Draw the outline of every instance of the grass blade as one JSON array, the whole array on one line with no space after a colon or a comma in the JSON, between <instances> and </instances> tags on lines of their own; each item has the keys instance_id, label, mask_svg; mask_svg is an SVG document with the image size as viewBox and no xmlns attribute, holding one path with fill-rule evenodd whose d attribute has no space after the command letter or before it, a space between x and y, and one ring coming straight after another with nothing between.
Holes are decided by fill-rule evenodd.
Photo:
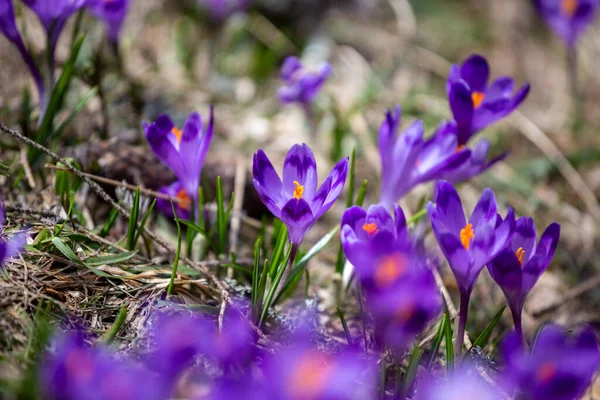
<instances>
[{"instance_id":1,"label":"grass blade","mask_svg":"<svg viewBox=\"0 0 600 400\"><path fill-rule=\"evenodd\" d=\"M413 382L416 375L421 358L422 352L417 343L413 349L409 360L409 364L405 375L401 398L406 398L408 395Z\"/></svg>"},{"instance_id":2,"label":"grass blade","mask_svg":"<svg viewBox=\"0 0 600 400\"><path fill-rule=\"evenodd\" d=\"M290 245L285 258L279 266L277 272L277 274L270 287L265 300L262 310L258 325L259 329L264 320L271 305L273 298L282 278L284 273L287 268L287 265L290 258L293 246ZM284 290L280 291L283 292Z\"/></svg>"},{"instance_id":3,"label":"grass blade","mask_svg":"<svg viewBox=\"0 0 600 400\"><path fill-rule=\"evenodd\" d=\"M443 339L444 339L445 331L446 316L445 313L439 323L438 328L432 342L432 346L431 353L429 360L427 364L427 369L429 370L433 364L437 355L440 346Z\"/></svg>"},{"instance_id":4,"label":"grass blade","mask_svg":"<svg viewBox=\"0 0 600 400\"><path fill-rule=\"evenodd\" d=\"M110 345L120 330L125 321L127 314L127 307L123 306L120 310L114 323L110 330L108 331L102 336L101 341L105 344Z\"/></svg>"},{"instance_id":5,"label":"grass blade","mask_svg":"<svg viewBox=\"0 0 600 400\"><path fill-rule=\"evenodd\" d=\"M136 233L133 242L136 243L143 232L146 224L151 214L156 203L156 199L154 199L148 208L141 221L139 228Z\"/></svg>"},{"instance_id":6,"label":"grass blade","mask_svg":"<svg viewBox=\"0 0 600 400\"><path fill-rule=\"evenodd\" d=\"M354 202L355 181L356 153L356 147L352 151L350 159L350 173L348 185L347 198L346 206L348 208L352 206Z\"/></svg>"},{"instance_id":7,"label":"grass blade","mask_svg":"<svg viewBox=\"0 0 600 400\"><path fill-rule=\"evenodd\" d=\"M175 257L173 264L172 271L169 283L167 290L167 297L171 294L173 288L174 282L178 267L181 250L182 237L182 233L181 226L177 218L175 220L177 228L178 233L177 238L178 236L178 242ZM176 215L175 206L171 200L171 205L174 215Z\"/></svg>"},{"instance_id":8,"label":"grass blade","mask_svg":"<svg viewBox=\"0 0 600 400\"><path fill-rule=\"evenodd\" d=\"M359 189L356 200L356 205L362 207L366 194L367 189L368 181L369 180L365 179Z\"/></svg>"},{"instance_id":9,"label":"grass blade","mask_svg":"<svg viewBox=\"0 0 600 400\"><path fill-rule=\"evenodd\" d=\"M347 342L349 346L352 346L353 344L352 338L346 322L344 314L339 307L336 307L337 312L343 327L346 336Z\"/></svg>"},{"instance_id":10,"label":"grass blade","mask_svg":"<svg viewBox=\"0 0 600 400\"><path fill-rule=\"evenodd\" d=\"M256 240L254 248L254 259L252 275L252 282L251 299L252 309L254 309L256 305L258 292L259 280L260 279L259 274L260 260L261 250L260 246L261 242L260 238Z\"/></svg>"},{"instance_id":11,"label":"grass blade","mask_svg":"<svg viewBox=\"0 0 600 400\"><path fill-rule=\"evenodd\" d=\"M98 91L98 87L94 87L84 98L79 101L79 102L66 118L60 124L54 131L52 135L52 138L56 137L60 137L67 126L71 124L71 123L77 115L87 104L91 98L95 96Z\"/></svg>"},{"instance_id":12,"label":"grass blade","mask_svg":"<svg viewBox=\"0 0 600 400\"><path fill-rule=\"evenodd\" d=\"M132 251L130 252L126 252L118 254L113 254L102 256L88 258L84 261L87 265L96 266L116 264L126 262L137 254L137 251Z\"/></svg>"},{"instance_id":13,"label":"grass blade","mask_svg":"<svg viewBox=\"0 0 600 400\"><path fill-rule=\"evenodd\" d=\"M483 348L488 342L492 332L495 327L502 316L507 306L505 305L497 312L492 320L481 333L472 344L471 349L479 347L479 348Z\"/></svg>"},{"instance_id":14,"label":"grass blade","mask_svg":"<svg viewBox=\"0 0 600 400\"><path fill-rule=\"evenodd\" d=\"M225 242L227 233L226 230L226 223L225 216L224 199L221 178L222 177L218 176L216 185L217 191L217 221L218 243L218 252L217 252L219 256L225 254Z\"/></svg>"},{"instance_id":15,"label":"grass blade","mask_svg":"<svg viewBox=\"0 0 600 400\"><path fill-rule=\"evenodd\" d=\"M290 274L287 278L282 289L279 294L275 300L274 304L277 304L283 294L293 284L294 280L298 275L302 273L302 269L308 262L312 258L326 246L337 233L339 229L339 226L336 226L315 244L298 262Z\"/></svg>"},{"instance_id":16,"label":"grass blade","mask_svg":"<svg viewBox=\"0 0 600 400\"><path fill-rule=\"evenodd\" d=\"M283 223L280 227L277 239L273 253L272 259L270 263L269 274L272 280L276 274L276 269L286 244L288 237L287 227Z\"/></svg>"},{"instance_id":17,"label":"grass blade","mask_svg":"<svg viewBox=\"0 0 600 400\"><path fill-rule=\"evenodd\" d=\"M107 236L114 225L118 216L118 210L113 208L110 213L109 216L99 234L99 236L100 236L104 238Z\"/></svg>"},{"instance_id":18,"label":"grass blade","mask_svg":"<svg viewBox=\"0 0 600 400\"><path fill-rule=\"evenodd\" d=\"M133 204L131 208L129 221L128 225L127 240L127 247L130 251L134 249L136 244L135 240L136 236L137 228L137 223L139 214L140 194L140 190L138 186L135 192Z\"/></svg>"},{"instance_id":19,"label":"grass blade","mask_svg":"<svg viewBox=\"0 0 600 400\"><path fill-rule=\"evenodd\" d=\"M449 312L446 308L444 315L445 322L444 325L444 333L446 352L446 356L447 370L449 371L453 370L454 366L454 348L452 340L453 332L451 324L451 320L449 316Z\"/></svg>"}]
</instances>

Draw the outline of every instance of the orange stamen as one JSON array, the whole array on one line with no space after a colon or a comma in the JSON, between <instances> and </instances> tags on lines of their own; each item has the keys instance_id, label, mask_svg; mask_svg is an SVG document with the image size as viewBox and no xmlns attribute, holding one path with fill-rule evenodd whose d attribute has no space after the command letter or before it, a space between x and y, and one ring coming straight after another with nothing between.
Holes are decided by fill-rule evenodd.
<instances>
[{"instance_id":1,"label":"orange stamen","mask_svg":"<svg viewBox=\"0 0 600 400\"><path fill-rule=\"evenodd\" d=\"M371 223L364 223L362 227L369 235L373 235L378 229L378 227L375 222L374 224L373 222Z\"/></svg>"},{"instance_id":2,"label":"orange stamen","mask_svg":"<svg viewBox=\"0 0 600 400\"><path fill-rule=\"evenodd\" d=\"M466 147L463 143L462 145L458 145L456 149L456 153L458 153L465 149Z\"/></svg>"},{"instance_id":3,"label":"orange stamen","mask_svg":"<svg viewBox=\"0 0 600 400\"><path fill-rule=\"evenodd\" d=\"M288 384L288 392L291 398L299 398L306 399L319 398L321 393L328 383L332 371L332 367L329 363L327 356L316 351L312 351L302 357L291 374Z\"/></svg>"},{"instance_id":4,"label":"orange stamen","mask_svg":"<svg viewBox=\"0 0 600 400\"><path fill-rule=\"evenodd\" d=\"M406 272L406 268L407 260L403 255L397 254L385 257L377 266L374 275L374 280L376 285L381 288L389 287L393 283Z\"/></svg>"},{"instance_id":5,"label":"orange stamen","mask_svg":"<svg viewBox=\"0 0 600 400\"><path fill-rule=\"evenodd\" d=\"M460 232L460 239L461 243L466 250L469 250L470 244L475 235L472 224L468 223Z\"/></svg>"},{"instance_id":6,"label":"orange stamen","mask_svg":"<svg viewBox=\"0 0 600 400\"><path fill-rule=\"evenodd\" d=\"M515 253L516 256L518 260L520 265L522 265L524 260L525 252L523 248L521 247L519 247Z\"/></svg>"},{"instance_id":7,"label":"orange stamen","mask_svg":"<svg viewBox=\"0 0 600 400\"><path fill-rule=\"evenodd\" d=\"M483 101L485 97L485 95L484 93L475 91L475 92L472 93L472 100L473 106L474 108L478 108L481 104Z\"/></svg>"},{"instance_id":8,"label":"orange stamen","mask_svg":"<svg viewBox=\"0 0 600 400\"><path fill-rule=\"evenodd\" d=\"M297 181L292 182L296 185L294 189L293 196L295 198L299 200L300 198L301 200L304 193L304 186L303 186Z\"/></svg>"},{"instance_id":9,"label":"orange stamen","mask_svg":"<svg viewBox=\"0 0 600 400\"><path fill-rule=\"evenodd\" d=\"M181 141L182 135L182 131L177 128L178 127L173 127L171 131L175 136L178 143Z\"/></svg>"},{"instance_id":10,"label":"orange stamen","mask_svg":"<svg viewBox=\"0 0 600 400\"><path fill-rule=\"evenodd\" d=\"M540 366L537 371L536 375L537 379L541 382L549 382L556 374L557 368L556 370L556 365L552 362L546 362Z\"/></svg>"},{"instance_id":11,"label":"orange stamen","mask_svg":"<svg viewBox=\"0 0 600 400\"><path fill-rule=\"evenodd\" d=\"M182 208L186 209L190 209L191 207L191 199L185 190L186 189L182 189L177 192L176 197L179 201L179 206Z\"/></svg>"},{"instance_id":12,"label":"orange stamen","mask_svg":"<svg viewBox=\"0 0 600 400\"><path fill-rule=\"evenodd\" d=\"M569 17L573 17L578 7L578 0L561 0L561 9L562 13Z\"/></svg>"}]
</instances>

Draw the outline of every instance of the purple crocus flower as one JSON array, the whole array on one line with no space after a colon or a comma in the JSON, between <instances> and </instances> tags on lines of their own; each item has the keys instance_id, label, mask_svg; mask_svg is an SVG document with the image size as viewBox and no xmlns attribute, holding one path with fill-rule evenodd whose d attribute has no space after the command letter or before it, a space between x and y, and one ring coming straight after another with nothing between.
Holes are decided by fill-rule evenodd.
<instances>
[{"instance_id":1,"label":"purple crocus flower","mask_svg":"<svg viewBox=\"0 0 600 400\"><path fill-rule=\"evenodd\" d=\"M7 240L1 237L0 238L0 269L3 268L7 260L18 255L22 250L26 242L27 236L27 231L22 231L17 233L12 236ZM3 204L0 200L0 231L4 231L5 221L5 209Z\"/></svg>"},{"instance_id":2,"label":"purple crocus flower","mask_svg":"<svg viewBox=\"0 0 600 400\"><path fill-rule=\"evenodd\" d=\"M599 0L536 0L536 6L542 17L551 28L566 42L569 47L574 47L578 39L592 23L600 2Z\"/></svg>"},{"instance_id":3,"label":"purple crocus flower","mask_svg":"<svg viewBox=\"0 0 600 400\"><path fill-rule=\"evenodd\" d=\"M468 180L485 172L497 163L505 159L509 152L503 153L488 160L488 155L491 145L489 139L483 138L478 141L476 145L472 148L462 145L457 146L456 153L462 152L466 153L466 160L460 164L453 163L452 168L447 168L439 174L441 179L446 180L456 185L457 184ZM441 124L434 137L439 136L438 141L442 141L443 137L448 136L455 137L458 144L458 129L455 121L449 121Z\"/></svg>"},{"instance_id":4,"label":"purple crocus flower","mask_svg":"<svg viewBox=\"0 0 600 400\"><path fill-rule=\"evenodd\" d=\"M497 388L492 386L481 377L476 369L473 365L463 364L457 369L452 371L444 378L425 373L425 375L417 382L415 400L460 400L467 399L490 400L500 400L505 398L501 394Z\"/></svg>"},{"instance_id":5,"label":"purple crocus flower","mask_svg":"<svg viewBox=\"0 0 600 400\"><path fill-rule=\"evenodd\" d=\"M362 286L365 290L366 304L375 322L376 336L379 342L401 354L432 319L439 315L441 308L441 298L425 254L413 239L408 236L405 217L402 210L398 205L394 205L394 220L383 205L371 205L367 211L357 206L349 208L342 217L341 239L343 248L347 258L355 267Z\"/></svg>"},{"instance_id":6,"label":"purple crocus flower","mask_svg":"<svg viewBox=\"0 0 600 400\"><path fill-rule=\"evenodd\" d=\"M565 329L553 324L544 326L538 335L531 353L527 352L519 335L514 332L506 337L502 344L502 353L506 363L505 377L511 386L525 395L527 399L536 400L571 400L581 398L590 384L600 365L600 353L596 337L591 329L585 329L567 336Z\"/></svg>"},{"instance_id":7,"label":"purple crocus flower","mask_svg":"<svg viewBox=\"0 0 600 400\"><path fill-rule=\"evenodd\" d=\"M168 397L168 390L159 376L153 376L151 372L141 366L127 360L115 358L107 349L100 347L86 347L82 335L78 333L61 334L56 340L55 351L42 363L40 378L41 388L45 399L56 400L78 400L82 399L101 400L132 400L141 398L155 400L163 399Z\"/></svg>"},{"instance_id":8,"label":"purple crocus flower","mask_svg":"<svg viewBox=\"0 0 600 400\"><path fill-rule=\"evenodd\" d=\"M89 0L87 6L94 15L105 23L107 27L108 37L110 41L114 43L117 42L121 29L129 7L130 0Z\"/></svg>"},{"instance_id":9,"label":"purple crocus flower","mask_svg":"<svg viewBox=\"0 0 600 400\"><path fill-rule=\"evenodd\" d=\"M487 266L491 276L501 288L504 293L511 311L517 333L522 337L521 314L526 297L544 271L546 270L553 256L557 246L560 234L560 226L556 223L549 225L542 235L539 243L536 247L536 231L533 219L529 217L520 217L516 222L512 238L505 249L498 254ZM501 223L501 218L497 221Z\"/></svg>"},{"instance_id":10,"label":"purple crocus flower","mask_svg":"<svg viewBox=\"0 0 600 400\"><path fill-rule=\"evenodd\" d=\"M453 65L450 71L447 86L447 90L451 109L458 127L458 133L459 145L465 145L473 135L495 122L511 114L526 98L530 89L530 85L526 84L513 95L514 85L514 79L504 76L497 79L488 85L490 70L487 60L479 55L471 55L461 66Z\"/></svg>"},{"instance_id":11,"label":"purple crocus flower","mask_svg":"<svg viewBox=\"0 0 600 400\"><path fill-rule=\"evenodd\" d=\"M178 199L180 202L173 202L178 218L188 220L190 219L190 212L192 204L192 200L187 193L183 185L180 181L175 181L173 184L163 187L159 190L159 193L167 195L172 198ZM157 198L156 207L161 213L170 218L174 218L173 209L171 205L171 201L165 199Z\"/></svg>"},{"instance_id":12,"label":"purple crocus flower","mask_svg":"<svg viewBox=\"0 0 600 400\"><path fill-rule=\"evenodd\" d=\"M379 149L382 167L382 178L380 202L389 208L413 188L422 183L441 178L443 173L448 173L465 164L471 155L470 151L457 151L458 145L457 136L451 133L452 124L443 125L429 140L423 140L424 130L422 121L417 121L399 136L397 133L401 119L401 108L397 105L393 112L389 109L379 131Z\"/></svg>"},{"instance_id":13,"label":"purple crocus flower","mask_svg":"<svg viewBox=\"0 0 600 400\"><path fill-rule=\"evenodd\" d=\"M44 84L39 70L31 55L28 51L24 43L21 35L17 27L12 0L0 0L0 32L16 46L28 68L35 82L41 104L45 104L46 100L45 99L46 96Z\"/></svg>"},{"instance_id":14,"label":"purple crocus flower","mask_svg":"<svg viewBox=\"0 0 600 400\"><path fill-rule=\"evenodd\" d=\"M506 246L511 236L515 223L513 209L509 210L506 220L498 222L497 206L494 192L488 188L484 190L470 218L466 220L460 199L453 185L446 181L439 181L436 188L435 204L431 203L426 206L429 214L433 230L439 245L448 262L457 282L461 296L460 317L457 341L457 352L461 354L464 329L466 322L469 299L474 285L483 267L501 252Z\"/></svg>"},{"instance_id":15,"label":"purple crocus flower","mask_svg":"<svg viewBox=\"0 0 600 400\"><path fill-rule=\"evenodd\" d=\"M211 106L209 122L204 131L201 116L197 113L192 113L183 126L183 130L179 130L167 115L160 115L156 121L150 124L143 122L143 127L146 137L151 148L159 159L175 173L187 195L192 201L191 205L194 209L194 214L197 219L198 192L202 167L213 135L213 109ZM181 192L180 197L185 195Z\"/></svg>"},{"instance_id":16,"label":"purple crocus flower","mask_svg":"<svg viewBox=\"0 0 600 400\"><path fill-rule=\"evenodd\" d=\"M349 159L345 158L338 163L317 190L318 179L316 163L313 153L306 144L297 144L292 147L285 158L283 169L283 182L263 150L258 150L253 159L253 182L261 200L270 211L286 225L288 229L290 242L296 247L300 245L306 233L312 226L333 204L342 192L346 179Z\"/></svg>"},{"instance_id":17,"label":"purple crocus flower","mask_svg":"<svg viewBox=\"0 0 600 400\"><path fill-rule=\"evenodd\" d=\"M292 56L286 58L281 69L280 75L284 83L284 87L280 88L278 93L280 100L284 103L301 103L305 108L309 108L315 96L318 94L331 72L331 66L327 63L323 63L312 69L304 65L297 57Z\"/></svg>"},{"instance_id":18,"label":"purple crocus flower","mask_svg":"<svg viewBox=\"0 0 600 400\"><path fill-rule=\"evenodd\" d=\"M264 398L295 400L311 399L316 400L341 399L355 399L370 398L376 379L376 371L372 362L363 358L358 349L347 349L335 354L330 354L319 351L305 339L295 339L296 345L279 352L268 358L265 364L266 390L269 394Z\"/></svg>"},{"instance_id":19,"label":"purple crocus flower","mask_svg":"<svg viewBox=\"0 0 600 400\"><path fill-rule=\"evenodd\" d=\"M59 38L66 23L70 16L86 5L86 0L21 0L31 9L35 12L46 31L50 40L50 49L52 57L54 57L54 51ZM49 66L53 69L53 65Z\"/></svg>"}]
</instances>

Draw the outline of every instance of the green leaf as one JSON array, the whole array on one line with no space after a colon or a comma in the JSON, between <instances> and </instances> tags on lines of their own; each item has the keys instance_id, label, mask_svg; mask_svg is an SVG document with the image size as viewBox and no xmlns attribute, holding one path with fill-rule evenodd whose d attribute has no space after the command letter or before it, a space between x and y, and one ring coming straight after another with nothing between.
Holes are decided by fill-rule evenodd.
<instances>
[{"instance_id":1,"label":"green leaf","mask_svg":"<svg viewBox=\"0 0 600 400\"><path fill-rule=\"evenodd\" d=\"M130 251L134 249L136 244L135 238L136 240L137 225L139 213L140 197L140 189L141 188L137 187L135 192L133 204L131 208L127 236L127 247Z\"/></svg>"},{"instance_id":2,"label":"green leaf","mask_svg":"<svg viewBox=\"0 0 600 400\"><path fill-rule=\"evenodd\" d=\"M152 203L151 203L143 217L138 230L137 231L134 238L133 243L137 243L137 242L144 231L145 227L146 224L153 210L156 203L156 199L153 199Z\"/></svg>"},{"instance_id":3,"label":"green leaf","mask_svg":"<svg viewBox=\"0 0 600 400\"><path fill-rule=\"evenodd\" d=\"M423 208L416 213L410 218L407 221L407 225L414 224L418 223L427 213L427 209L425 208Z\"/></svg>"},{"instance_id":4,"label":"green leaf","mask_svg":"<svg viewBox=\"0 0 600 400\"><path fill-rule=\"evenodd\" d=\"M278 266L277 274L270 287L262 309L262 312L259 320L258 327L260 327L265 318L270 307L274 296L281 281L283 275L287 267L288 262L290 258L293 246L289 246L286 256L282 263Z\"/></svg>"},{"instance_id":5,"label":"green leaf","mask_svg":"<svg viewBox=\"0 0 600 400\"><path fill-rule=\"evenodd\" d=\"M99 234L99 236L103 237L104 238L107 236L114 225L119 214L117 209L113 208L110 213L108 218Z\"/></svg>"},{"instance_id":6,"label":"green leaf","mask_svg":"<svg viewBox=\"0 0 600 400\"><path fill-rule=\"evenodd\" d=\"M254 309L257 303L258 294L259 278L260 280L259 273L260 263L261 249L260 245L262 240L260 238L255 241L254 252L252 277L252 281L251 300L252 308Z\"/></svg>"},{"instance_id":7,"label":"green leaf","mask_svg":"<svg viewBox=\"0 0 600 400\"><path fill-rule=\"evenodd\" d=\"M347 325L344 314L339 307L336 307L337 312L343 327L346 336L347 342L349 346L352 346L353 344L352 338Z\"/></svg>"},{"instance_id":8,"label":"green leaf","mask_svg":"<svg viewBox=\"0 0 600 400\"><path fill-rule=\"evenodd\" d=\"M339 229L339 226L336 226L315 244L306 254L301 260L299 260L290 274L287 278L282 289L279 294L275 300L274 304L277 304L280 299L282 295L293 283L296 276L302 273L302 269L308 262L312 258L326 246L337 233Z\"/></svg>"},{"instance_id":9,"label":"green leaf","mask_svg":"<svg viewBox=\"0 0 600 400\"><path fill-rule=\"evenodd\" d=\"M101 341L105 344L110 345L120 330L122 326L125 321L127 314L127 307L123 306L120 310L114 323L110 330L105 333L101 338Z\"/></svg>"},{"instance_id":10,"label":"green leaf","mask_svg":"<svg viewBox=\"0 0 600 400\"><path fill-rule=\"evenodd\" d=\"M413 349L409 360L409 364L405 375L403 389L401 398L407 398L408 394L417 372L420 360L421 360L422 352L417 343Z\"/></svg>"},{"instance_id":11,"label":"green leaf","mask_svg":"<svg viewBox=\"0 0 600 400\"><path fill-rule=\"evenodd\" d=\"M224 199L221 178L222 177L218 176L216 185L217 191L217 221L218 243L218 255L223 255L225 252L226 229Z\"/></svg>"},{"instance_id":12,"label":"green leaf","mask_svg":"<svg viewBox=\"0 0 600 400\"><path fill-rule=\"evenodd\" d=\"M482 348L486 346L493 330L502 316L506 308L506 304L500 308L500 309L495 315L491 322L490 322L476 339L472 344L471 349L479 347Z\"/></svg>"},{"instance_id":13,"label":"green leaf","mask_svg":"<svg viewBox=\"0 0 600 400\"><path fill-rule=\"evenodd\" d=\"M210 235L201 227L195 224L190 221L184 219L176 218L175 221L176 223L180 223L193 230L201 234L206 239L209 244L209 245L213 250L217 251L217 249Z\"/></svg>"},{"instance_id":14,"label":"green leaf","mask_svg":"<svg viewBox=\"0 0 600 400\"><path fill-rule=\"evenodd\" d=\"M270 263L269 274L272 280L275 278L276 272L276 268L279 264L280 259L286 244L288 237L287 227L281 223L278 233L277 239L273 253L272 259Z\"/></svg>"},{"instance_id":15,"label":"green leaf","mask_svg":"<svg viewBox=\"0 0 600 400\"><path fill-rule=\"evenodd\" d=\"M451 324L448 310L446 309L443 317L444 321L444 333L446 352L446 358L447 368L450 372L454 367L454 348L452 340L453 332Z\"/></svg>"},{"instance_id":16,"label":"green leaf","mask_svg":"<svg viewBox=\"0 0 600 400\"><path fill-rule=\"evenodd\" d=\"M433 364L437 355L440 346L445 334L445 314L440 321L435 335L433 339L432 344L431 354L429 360L427 364L427 369L429 370Z\"/></svg>"},{"instance_id":17,"label":"green leaf","mask_svg":"<svg viewBox=\"0 0 600 400\"><path fill-rule=\"evenodd\" d=\"M352 151L350 159L350 173L348 187L346 207L348 208L352 206L354 202L355 179L356 155L356 147Z\"/></svg>"},{"instance_id":18,"label":"green leaf","mask_svg":"<svg viewBox=\"0 0 600 400\"><path fill-rule=\"evenodd\" d=\"M71 248L64 243L60 238L54 237L52 240L53 245L68 259L74 263L80 265L84 266L89 269L94 273L99 276L107 278L122 279L127 279L124 277L116 277L97 269L92 266L87 264L80 259Z\"/></svg>"},{"instance_id":19,"label":"green leaf","mask_svg":"<svg viewBox=\"0 0 600 400\"><path fill-rule=\"evenodd\" d=\"M85 263L90 266L96 266L116 264L122 263L127 261L134 257L137 253L137 251L132 251L116 254L111 254L103 256L92 257L85 260Z\"/></svg>"},{"instance_id":20,"label":"green leaf","mask_svg":"<svg viewBox=\"0 0 600 400\"><path fill-rule=\"evenodd\" d=\"M181 251L182 235L181 225L179 223L177 217L175 220L177 228L178 236L178 240L176 252L169 284L167 290L167 296L171 294L173 288L174 282L177 272L180 256ZM173 215L177 215L176 214L175 206L171 200L171 204Z\"/></svg>"},{"instance_id":21,"label":"green leaf","mask_svg":"<svg viewBox=\"0 0 600 400\"><path fill-rule=\"evenodd\" d=\"M94 87L76 106L65 119L60 124L54 131L51 138L60 137L68 125L70 125L79 112L84 108L91 98L92 98L96 95L98 91L98 87Z\"/></svg>"},{"instance_id":22,"label":"green leaf","mask_svg":"<svg viewBox=\"0 0 600 400\"><path fill-rule=\"evenodd\" d=\"M359 189L356 201L356 205L362 207L366 194L366 193L368 182L366 178Z\"/></svg>"}]
</instances>

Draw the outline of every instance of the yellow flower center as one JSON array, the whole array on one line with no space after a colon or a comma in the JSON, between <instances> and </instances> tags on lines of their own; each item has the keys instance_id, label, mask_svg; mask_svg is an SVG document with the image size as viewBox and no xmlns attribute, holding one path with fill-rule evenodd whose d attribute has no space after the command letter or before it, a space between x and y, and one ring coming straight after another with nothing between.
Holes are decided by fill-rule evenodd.
<instances>
[{"instance_id":1,"label":"yellow flower center","mask_svg":"<svg viewBox=\"0 0 600 400\"><path fill-rule=\"evenodd\" d=\"M519 247L515 253L516 256L518 260L520 265L522 265L524 260L525 252L523 248L521 247Z\"/></svg>"},{"instance_id":2,"label":"yellow flower center","mask_svg":"<svg viewBox=\"0 0 600 400\"><path fill-rule=\"evenodd\" d=\"M475 91L475 92L472 93L472 100L473 106L474 108L478 108L482 103L485 98L485 94L484 93Z\"/></svg>"},{"instance_id":3,"label":"yellow flower center","mask_svg":"<svg viewBox=\"0 0 600 400\"><path fill-rule=\"evenodd\" d=\"M304 193L304 186L303 186L297 181L292 182L296 185L294 189L293 196L295 198L299 200L300 198L301 200Z\"/></svg>"},{"instance_id":4,"label":"yellow flower center","mask_svg":"<svg viewBox=\"0 0 600 400\"><path fill-rule=\"evenodd\" d=\"M406 272L407 260L402 254L395 254L393 255L387 256L377 264L374 274L374 281L377 286L381 288L389 287L391 285Z\"/></svg>"},{"instance_id":5,"label":"yellow flower center","mask_svg":"<svg viewBox=\"0 0 600 400\"><path fill-rule=\"evenodd\" d=\"M374 223L364 223L362 227L364 231L366 231L369 235L373 235L378 229L377 225Z\"/></svg>"},{"instance_id":6,"label":"yellow flower center","mask_svg":"<svg viewBox=\"0 0 600 400\"><path fill-rule=\"evenodd\" d=\"M180 207L186 209L190 209L191 205L191 199L185 190L186 189L182 189L177 192L176 197L179 201L179 203L178 203Z\"/></svg>"},{"instance_id":7,"label":"yellow flower center","mask_svg":"<svg viewBox=\"0 0 600 400\"><path fill-rule=\"evenodd\" d=\"M177 128L178 127L173 127L171 131L171 134L172 132L175 136L178 144L181 140L182 136L182 131Z\"/></svg>"},{"instance_id":8,"label":"yellow flower center","mask_svg":"<svg viewBox=\"0 0 600 400\"><path fill-rule=\"evenodd\" d=\"M468 223L460 232L460 239L461 243L466 250L469 250L470 244L475 235L472 224Z\"/></svg>"},{"instance_id":9,"label":"yellow flower center","mask_svg":"<svg viewBox=\"0 0 600 400\"><path fill-rule=\"evenodd\" d=\"M555 363L551 362L544 362L538 369L536 375L538 381L546 383L550 381L556 375L557 369Z\"/></svg>"},{"instance_id":10,"label":"yellow flower center","mask_svg":"<svg viewBox=\"0 0 600 400\"><path fill-rule=\"evenodd\" d=\"M321 393L326 386L329 380L332 371L332 367L329 363L327 356L318 352L313 350L303 356L294 369L288 382L288 392L290 398L307 399L319 398Z\"/></svg>"},{"instance_id":11,"label":"yellow flower center","mask_svg":"<svg viewBox=\"0 0 600 400\"><path fill-rule=\"evenodd\" d=\"M561 0L561 10L563 14L569 17L573 17L578 7L578 0Z\"/></svg>"}]
</instances>

